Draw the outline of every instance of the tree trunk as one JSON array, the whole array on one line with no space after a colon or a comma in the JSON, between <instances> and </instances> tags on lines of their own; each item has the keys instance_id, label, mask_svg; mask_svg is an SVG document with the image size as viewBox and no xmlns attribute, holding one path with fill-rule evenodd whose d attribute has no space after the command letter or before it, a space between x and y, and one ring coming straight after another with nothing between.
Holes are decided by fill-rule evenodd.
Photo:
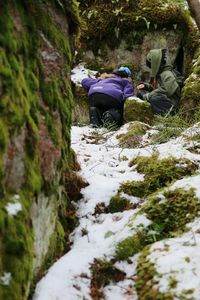
<instances>
[{"instance_id":1,"label":"tree trunk","mask_svg":"<svg viewBox=\"0 0 200 300\"><path fill-rule=\"evenodd\" d=\"M194 18L199 29L200 31L200 0L187 0L188 5L192 15Z\"/></svg>"}]
</instances>

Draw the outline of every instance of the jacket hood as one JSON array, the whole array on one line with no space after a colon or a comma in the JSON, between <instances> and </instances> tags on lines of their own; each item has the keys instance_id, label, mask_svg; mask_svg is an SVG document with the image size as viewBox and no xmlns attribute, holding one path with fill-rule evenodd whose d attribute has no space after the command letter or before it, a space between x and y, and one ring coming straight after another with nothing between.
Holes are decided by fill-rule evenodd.
<instances>
[{"instance_id":1,"label":"jacket hood","mask_svg":"<svg viewBox=\"0 0 200 300\"><path fill-rule=\"evenodd\" d=\"M151 68L153 78L154 76L155 78L158 73L160 67L162 56L162 49L152 49L154 50L150 50L150 51L147 55L147 59L151 64Z\"/></svg>"}]
</instances>

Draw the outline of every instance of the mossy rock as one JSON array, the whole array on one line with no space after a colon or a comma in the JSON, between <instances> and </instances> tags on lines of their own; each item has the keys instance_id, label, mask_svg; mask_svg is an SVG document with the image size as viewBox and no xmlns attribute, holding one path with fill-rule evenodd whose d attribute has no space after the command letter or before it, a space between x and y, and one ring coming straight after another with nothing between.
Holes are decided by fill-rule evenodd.
<instances>
[{"instance_id":1,"label":"mossy rock","mask_svg":"<svg viewBox=\"0 0 200 300\"><path fill-rule=\"evenodd\" d=\"M149 128L149 126L148 125L137 121L132 121L134 122L131 122L128 128L126 133L124 133L117 135L117 139L119 140L119 144L121 147L128 148L134 148L140 145L140 144L142 137L146 132Z\"/></svg>"},{"instance_id":2,"label":"mossy rock","mask_svg":"<svg viewBox=\"0 0 200 300\"><path fill-rule=\"evenodd\" d=\"M126 100L124 110L124 116L125 122L136 121L145 122L143 123L151 124L153 120L153 113L152 113L150 104L146 101L138 100Z\"/></svg>"},{"instance_id":3,"label":"mossy rock","mask_svg":"<svg viewBox=\"0 0 200 300\"><path fill-rule=\"evenodd\" d=\"M145 228L141 229L136 227L137 232L133 236L129 237L122 241L117 245L115 256L116 260L126 260L130 257L141 251L145 246L153 243L157 241L172 237L178 234L183 233L186 229L186 225L194 220L200 213L200 204L194 189L186 190L178 188L174 190L168 190L164 191L162 195L155 194L148 197L145 205L138 211L136 215L133 219L140 214L144 214L152 223Z\"/></svg>"},{"instance_id":4,"label":"mossy rock","mask_svg":"<svg viewBox=\"0 0 200 300\"><path fill-rule=\"evenodd\" d=\"M117 195L112 197L107 208L109 210L107 211L113 213L117 212L121 212L124 211L127 207L128 209L129 202L130 204L129 200L124 197L120 196L121 195Z\"/></svg>"},{"instance_id":5,"label":"mossy rock","mask_svg":"<svg viewBox=\"0 0 200 300\"><path fill-rule=\"evenodd\" d=\"M2 295L2 299L25 299L28 295L29 290L29 286L33 276L32 270L33 250L33 232L31 226L31 221L27 204L27 200L28 194L19 193L21 195L7 195L2 199L0 207L0 232L2 240L0 245L1 253L1 260L0 265L1 275L2 277L2 273L10 273L10 280L7 286L1 283L0 288L0 295ZM21 205L21 209L13 215L9 213L7 209L8 205L14 205L16 204Z\"/></svg>"},{"instance_id":6,"label":"mossy rock","mask_svg":"<svg viewBox=\"0 0 200 300\"><path fill-rule=\"evenodd\" d=\"M168 190L164 191L162 198L157 195L153 195L148 197L147 204L141 209L141 213L145 213L148 219L152 221L155 227L160 228L160 233L162 232L163 235L167 234L168 235L173 234L176 232L183 232L186 224L191 222L199 215L200 211L200 204L198 198L196 197L195 190L191 188L191 189L187 191L178 187L177 189L173 190Z\"/></svg>"},{"instance_id":7,"label":"mossy rock","mask_svg":"<svg viewBox=\"0 0 200 300\"><path fill-rule=\"evenodd\" d=\"M160 292L157 285L158 282L156 281L155 277L159 275L153 263L149 261L148 256L150 255L150 251L149 246L148 247L147 245L141 253L138 262L136 272L137 272L136 281L136 288L139 299L144 300L150 299L161 300L173 300L175 295L171 292L165 293Z\"/></svg>"},{"instance_id":8,"label":"mossy rock","mask_svg":"<svg viewBox=\"0 0 200 300\"><path fill-rule=\"evenodd\" d=\"M145 197L170 184L174 181L182 178L188 175L193 175L198 168L198 164L195 163L187 159L179 159L172 157L167 158L163 159L158 159L158 154L156 153L149 157L139 156L135 158L130 162L129 166L135 166L136 170L140 173L144 174L144 181L129 181L121 184L120 190L130 195L140 197Z\"/></svg>"},{"instance_id":9,"label":"mossy rock","mask_svg":"<svg viewBox=\"0 0 200 300\"><path fill-rule=\"evenodd\" d=\"M193 65L190 76L189 76L185 82L185 86L183 88L181 95L181 107L184 112L185 115L190 116L192 117L190 118L194 118L195 114L197 117L197 119L199 119L199 115L200 107L199 109L200 97L200 45L199 48L195 55L195 57Z\"/></svg>"},{"instance_id":10,"label":"mossy rock","mask_svg":"<svg viewBox=\"0 0 200 300\"><path fill-rule=\"evenodd\" d=\"M79 22L78 5L76 1L33 1L11 1L1 2L0 19L0 92L1 99L0 108L0 189L1 200L0 211L0 232L1 236L0 251L1 258L0 263L1 277L6 272L11 274L10 285L0 285L0 298L10 300L22 300L27 299L33 276L33 262L38 253L34 253L34 235L30 210L33 203L40 193L45 193L50 202L53 194L57 210L54 215L57 220L54 233L51 238L54 247L46 250L46 256L49 256L49 261L60 255L66 243L67 235L63 232L64 225L60 223L64 218L67 209L65 193L61 193L59 188L62 183L63 174L67 168L72 172L75 164L75 157L70 147L71 114L73 101L70 78L70 70L73 58L72 46L74 35L77 31ZM15 147L13 140L20 141L19 136L23 130L24 138L19 148L20 155L24 150L24 155L19 156L18 162L25 165L24 179L18 188L8 187L5 180L9 172L6 162L7 157L11 165L16 158ZM41 144L49 157L56 154L49 150L55 149L59 158L52 173L53 180L45 180L41 166L44 161L44 157L40 157ZM22 210L12 216L7 213L6 206L12 196L19 193ZM59 62L52 63L52 54Z\"/></svg>"},{"instance_id":11,"label":"mossy rock","mask_svg":"<svg viewBox=\"0 0 200 300\"><path fill-rule=\"evenodd\" d=\"M118 45L120 40L131 31L136 31L141 32L145 30L147 31L152 27L155 31L154 24L163 27L173 27L173 24L184 25L187 23L183 11L179 5L170 1L166 4L166 2L162 0L154 0L150 2L146 0L134 1L126 1L124 0L116 3L112 2L104 3L101 1L89 2L86 7L85 4L81 4L80 7L83 17L83 18L87 25L82 33L82 40L87 39L87 44L92 46L92 41L96 40L96 45L93 42L93 49L101 44L106 42L112 48ZM120 19L120 29L119 26L119 17ZM156 13L155 11L155 7L157 7ZM119 29L117 33L117 28Z\"/></svg>"},{"instance_id":12,"label":"mossy rock","mask_svg":"<svg viewBox=\"0 0 200 300\"><path fill-rule=\"evenodd\" d=\"M81 0L80 7L82 18L83 29L81 33L81 38L80 57L86 62L98 65L102 68L109 65L112 60L112 67L117 67L124 64L128 65L134 75L139 74L141 67L145 71L144 63L147 52L153 48L169 48L170 55L175 59L178 55L179 49L184 45L183 69L185 74L189 74L189 67L193 58L194 52L198 44L198 32L192 21L189 11L185 9L183 1L163 0L154 0L150 1L146 0L130 1L123 0L117 1L109 1L105 2L98 0L85 3ZM160 38L154 41L149 36L156 36L159 34ZM149 41L147 44L144 38L149 37ZM165 43L159 42L164 37ZM175 39L173 40L170 35L175 35Z\"/></svg>"}]
</instances>

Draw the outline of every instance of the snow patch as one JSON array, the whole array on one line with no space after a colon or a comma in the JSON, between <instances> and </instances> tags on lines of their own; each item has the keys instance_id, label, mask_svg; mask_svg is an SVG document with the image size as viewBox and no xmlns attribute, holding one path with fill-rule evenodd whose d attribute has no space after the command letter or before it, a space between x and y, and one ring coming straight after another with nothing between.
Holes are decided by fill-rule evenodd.
<instances>
[{"instance_id":1,"label":"snow patch","mask_svg":"<svg viewBox=\"0 0 200 300\"><path fill-rule=\"evenodd\" d=\"M8 203L5 208L6 208L8 214L12 216L16 215L18 212L22 210L22 206L21 203L17 202L15 203Z\"/></svg>"},{"instance_id":2,"label":"snow patch","mask_svg":"<svg viewBox=\"0 0 200 300\"><path fill-rule=\"evenodd\" d=\"M4 271L3 276L0 277L0 281L1 285L8 286L10 283L11 277L11 273L7 272L5 272Z\"/></svg>"},{"instance_id":3,"label":"snow patch","mask_svg":"<svg viewBox=\"0 0 200 300\"><path fill-rule=\"evenodd\" d=\"M73 70L72 68L71 74L71 78L72 82L74 82L76 86L81 86L81 80L87 77L95 78L95 76L97 72L86 68L86 64L83 62L81 63L79 63Z\"/></svg>"}]
</instances>

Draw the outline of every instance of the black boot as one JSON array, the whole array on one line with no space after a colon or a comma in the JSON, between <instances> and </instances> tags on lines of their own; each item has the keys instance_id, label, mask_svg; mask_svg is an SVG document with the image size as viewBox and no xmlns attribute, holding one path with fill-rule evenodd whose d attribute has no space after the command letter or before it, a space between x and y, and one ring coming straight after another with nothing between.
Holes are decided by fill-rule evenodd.
<instances>
[{"instance_id":1,"label":"black boot","mask_svg":"<svg viewBox=\"0 0 200 300\"><path fill-rule=\"evenodd\" d=\"M102 119L103 123L103 126L111 129L112 128L118 128L116 127L120 126L121 122L121 118L122 118L120 113L118 109L111 109L103 113Z\"/></svg>"},{"instance_id":2,"label":"black boot","mask_svg":"<svg viewBox=\"0 0 200 300\"><path fill-rule=\"evenodd\" d=\"M100 112L98 109L99 108L94 107L90 107L90 124L94 127L100 127L102 124Z\"/></svg>"}]
</instances>

